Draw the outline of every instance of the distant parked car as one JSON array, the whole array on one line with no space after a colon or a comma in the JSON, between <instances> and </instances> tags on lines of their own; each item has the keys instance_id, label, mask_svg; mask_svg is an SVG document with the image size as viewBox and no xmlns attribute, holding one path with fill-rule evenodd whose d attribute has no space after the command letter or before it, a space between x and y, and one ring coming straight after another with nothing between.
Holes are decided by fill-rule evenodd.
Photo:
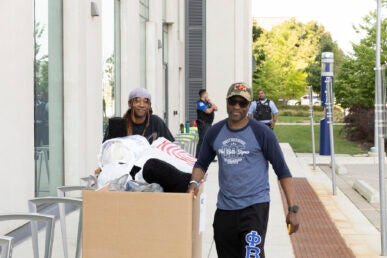
<instances>
[{"instance_id":1,"label":"distant parked car","mask_svg":"<svg viewBox=\"0 0 387 258\"><path fill-rule=\"evenodd\" d=\"M303 95L305 96L301 97L300 101L301 105L309 105L309 95ZM312 101L313 105L321 105L321 101L319 97L317 96L319 95L313 95L313 99Z\"/></svg>"},{"instance_id":2,"label":"distant parked car","mask_svg":"<svg viewBox=\"0 0 387 258\"><path fill-rule=\"evenodd\" d=\"M295 99L291 99L287 101L287 105L294 106L300 105L300 101L299 101Z\"/></svg>"}]
</instances>

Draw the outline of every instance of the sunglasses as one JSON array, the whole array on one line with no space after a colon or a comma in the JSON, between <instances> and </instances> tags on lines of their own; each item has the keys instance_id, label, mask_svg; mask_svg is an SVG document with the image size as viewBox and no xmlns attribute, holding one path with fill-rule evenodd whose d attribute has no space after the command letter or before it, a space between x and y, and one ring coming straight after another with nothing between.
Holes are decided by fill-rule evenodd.
<instances>
[{"instance_id":1,"label":"sunglasses","mask_svg":"<svg viewBox=\"0 0 387 258\"><path fill-rule=\"evenodd\" d=\"M228 105L232 106L236 106L234 105L239 104L240 107L242 108L246 108L248 106L249 102L246 100L237 100L232 98L228 98L230 99L227 99Z\"/></svg>"}]
</instances>

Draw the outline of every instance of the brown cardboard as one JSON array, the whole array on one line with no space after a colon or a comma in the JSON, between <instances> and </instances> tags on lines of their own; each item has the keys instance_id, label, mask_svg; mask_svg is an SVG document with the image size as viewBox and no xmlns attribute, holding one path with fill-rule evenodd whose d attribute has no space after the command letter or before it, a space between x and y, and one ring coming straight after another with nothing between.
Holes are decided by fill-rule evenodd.
<instances>
[{"instance_id":1,"label":"brown cardboard","mask_svg":"<svg viewBox=\"0 0 387 258\"><path fill-rule=\"evenodd\" d=\"M190 194L182 193L152 193L118 192L109 191L105 188L98 191L83 191L83 258L122 258L155 258L201 258L201 237L199 230L200 197L194 200Z\"/></svg>"}]
</instances>

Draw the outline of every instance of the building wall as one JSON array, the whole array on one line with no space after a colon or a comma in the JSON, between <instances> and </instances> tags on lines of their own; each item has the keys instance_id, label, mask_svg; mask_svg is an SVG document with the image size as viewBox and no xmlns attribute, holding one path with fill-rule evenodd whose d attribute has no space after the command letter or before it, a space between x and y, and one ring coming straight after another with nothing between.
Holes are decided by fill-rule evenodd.
<instances>
[{"instance_id":1,"label":"building wall","mask_svg":"<svg viewBox=\"0 0 387 258\"><path fill-rule=\"evenodd\" d=\"M207 0L206 7L207 14L206 19L207 55L206 59L207 81L207 90L212 101L217 104L219 110L215 116L215 122L227 117L226 106L226 95L228 87L233 83L243 81L251 85L251 65L252 63L251 58L252 54L251 49L251 5L250 1L244 0L226 0L222 1L222 11L219 11L219 2L215 0Z\"/></svg>"},{"instance_id":2,"label":"building wall","mask_svg":"<svg viewBox=\"0 0 387 258\"><path fill-rule=\"evenodd\" d=\"M168 48L168 96L166 96L168 99L168 125L172 133L176 134L179 128L179 124L185 122L184 113L184 108L185 103L184 70L184 0L167 0L166 22L168 23L168 40L169 44Z\"/></svg>"},{"instance_id":3,"label":"building wall","mask_svg":"<svg viewBox=\"0 0 387 258\"><path fill-rule=\"evenodd\" d=\"M149 20L146 25L146 59L147 65L146 69L147 73L146 77L147 85L139 85L140 81L139 76L140 71L138 65L140 57L139 54L139 41L137 35L139 35L139 18L138 20L139 8L138 1L125 0L121 2L121 52L122 67L121 78L121 99L122 113L128 109L128 96L131 90L137 87L146 87L150 92L152 96L152 108L154 113L163 119L168 109L168 126L173 134L177 133L179 127L179 123L184 121L184 112L179 110L184 106L184 76L183 64L184 60L184 0L167 0L166 22L168 23L168 40L169 44L168 57L169 62L168 71L168 88L170 93L167 97L165 93L163 59L162 61L163 50L159 46L159 41L162 42L163 32L162 1L158 0L149 0ZM166 98L168 98L168 108L166 105Z\"/></svg>"},{"instance_id":4,"label":"building wall","mask_svg":"<svg viewBox=\"0 0 387 258\"><path fill-rule=\"evenodd\" d=\"M102 139L102 67L101 16L92 17L90 13L90 1L66 0L63 4L63 40L64 56L63 60L64 64L64 147L65 185L79 185L81 177L91 174L97 167L97 156ZM100 8L100 1L95 1Z\"/></svg>"},{"instance_id":5,"label":"building wall","mask_svg":"<svg viewBox=\"0 0 387 258\"><path fill-rule=\"evenodd\" d=\"M123 114L128 108L128 97L131 90L139 86L140 78L139 63L140 58L138 48L139 50L139 41L138 37L139 33L139 5L138 0L122 0L121 3L121 70L121 109Z\"/></svg>"},{"instance_id":6,"label":"building wall","mask_svg":"<svg viewBox=\"0 0 387 258\"><path fill-rule=\"evenodd\" d=\"M0 213L27 211L27 200L34 197L34 118L33 69L34 65L33 18L33 1L25 0L14 0L12 1L0 1L0 33L1 37L0 60L0 88L1 92L0 113L1 120L0 147L0 162L1 166L0 179ZM15 224L3 223L0 226L0 235L11 228Z\"/></svg>"}]
</instances>

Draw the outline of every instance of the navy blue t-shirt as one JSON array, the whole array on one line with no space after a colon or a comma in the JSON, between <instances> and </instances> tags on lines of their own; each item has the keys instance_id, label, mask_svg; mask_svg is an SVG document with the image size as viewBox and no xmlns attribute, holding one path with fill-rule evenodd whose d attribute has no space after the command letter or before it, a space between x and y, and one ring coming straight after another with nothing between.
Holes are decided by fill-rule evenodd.
<instances>
[{"instance_id":1,"label":"navy blue t-shirt","mask_svg":"<svg viewBox=\"0 0 387 258\"><path fill-rule=\"evenodd\" d=\"M251 205L270 201L268 173L268 162L271 163L276 174L279 179L292 176L285 161L277 139L272 130L262 123L258 122L253 119L249 119L249 123L243 128L235 130L229 127L226 119L219 122L207 131L195 167L200 168L206 173L209 165L216 155L218 156L219 168L219 189L217 207L224 210L235 210L242 209Z\"/></svg>"}]
</instances>

